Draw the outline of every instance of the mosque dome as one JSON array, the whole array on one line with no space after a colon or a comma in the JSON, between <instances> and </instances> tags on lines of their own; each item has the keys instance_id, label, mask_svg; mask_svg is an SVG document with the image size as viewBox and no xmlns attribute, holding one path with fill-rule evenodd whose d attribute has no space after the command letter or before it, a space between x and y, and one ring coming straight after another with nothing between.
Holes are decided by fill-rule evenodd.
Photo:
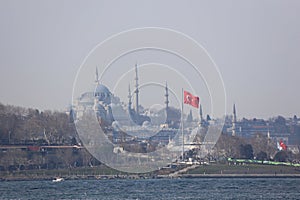
<instances>
[{"instance_id":1,"label":"mosque dome","mask_svg":"<svg viewBox=\"0 0 300 200\"><path fill-rule=\"evenodd\" d=\"M104 85L102 84L98 84L95 89L95 90L94 94L97 99L102 102L106 104L110 104L111 102L111 93L108 88Z\"/></svg>"},{"instance_id":2,"label":"mosque dome","mask_svg":"<svg viewBox=\"0 0 300 200\"><path fill-rule=\"evenodd\" d=\"M80 103L83 104L93 104L93 100L94 96L93 98L93 93L89 92L84 92L86 93L83 93L79 99Z\"/></svg>"},{"instance_id":3,"label":"mosque dome","mask_svg":"<svg viewBox=\"0 0 300 200\"><path fill-rule=\"evenodd\" d=\"M144 121L142 125L142 127L146 127L145 128L150 126L150 122L148 121Z\"/></svg>"}]
</instances>

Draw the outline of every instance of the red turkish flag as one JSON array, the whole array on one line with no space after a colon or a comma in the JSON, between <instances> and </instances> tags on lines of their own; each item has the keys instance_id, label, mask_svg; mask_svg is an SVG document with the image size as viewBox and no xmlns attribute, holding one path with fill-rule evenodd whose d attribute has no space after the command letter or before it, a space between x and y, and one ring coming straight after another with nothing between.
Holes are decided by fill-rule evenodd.
<instances>
[{"instance_id":1,"label":"red turkish flag","mask_svg":"<svg viewBox=\"0 0 300 200\"><path fill-rule=\"evenodd\" d=\"M280 147L284 150L288 150L287 149L286 143L285 145L281 139L279 143Z\"/></svg>"},{"instance_id":2,"label":"red turkish flag","mask_svg":"<svg viewBox=\"0 0 300 200\"><path fill-rule=\"evenodd\" d=\"M199 106L199 97L197 96L195 96L190 93L186 91L184 91L184 103L187 104L188 104L196 108L200 107Z\"/></svg>"}]
</instances>

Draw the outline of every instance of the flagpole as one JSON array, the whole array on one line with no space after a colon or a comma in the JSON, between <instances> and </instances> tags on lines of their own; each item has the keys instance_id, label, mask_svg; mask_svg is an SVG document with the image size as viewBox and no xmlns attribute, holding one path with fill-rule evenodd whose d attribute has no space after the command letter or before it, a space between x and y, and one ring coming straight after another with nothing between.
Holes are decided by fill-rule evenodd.
<instances>
[{"instance_id":1,"label":"flagpole","mask_svg":"<svg viewBox=\"0 0 300 200\"><path fill-rule=\"evenodd\" d=\"M182 99L182 104L181 117L182 131L181 129L182 133L182 159L184 162L184 130L183 115L183 100L184 102L183 88L182 89L182 97L181 101Z\"/></svg>"}]
</instances>

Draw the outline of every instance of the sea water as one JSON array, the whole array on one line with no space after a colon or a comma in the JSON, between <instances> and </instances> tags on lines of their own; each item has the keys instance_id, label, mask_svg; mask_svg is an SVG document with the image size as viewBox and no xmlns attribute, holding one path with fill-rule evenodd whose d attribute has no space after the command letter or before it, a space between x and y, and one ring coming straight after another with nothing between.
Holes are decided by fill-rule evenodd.
<instances>
[{"instance_id":1,"label":"sea water","mask_svg":"<svg viewBox=\"0 0 300 200\"><path fill-rule=\"evenodd\" d=\"M140 199L204 199L300 199L300 179L294 178L197 178L193 179L153 179L125 180L121 179L101 180L66 180L62 182L53 183L52 181L4 181L0 182L0 199L99 199L103 200L110 199L131 199L135 200Z\"/></svg>"}]
</instances>

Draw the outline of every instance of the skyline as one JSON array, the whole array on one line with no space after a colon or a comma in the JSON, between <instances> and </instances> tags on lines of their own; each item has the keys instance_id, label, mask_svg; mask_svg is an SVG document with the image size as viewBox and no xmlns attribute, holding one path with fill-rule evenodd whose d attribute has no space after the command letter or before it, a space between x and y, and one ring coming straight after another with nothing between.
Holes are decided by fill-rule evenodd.
<instances>
[{"instance_id":1,"label":"skyline","mask_svg":"<svg viewBox=\"0 0 300 200\"><path fill-rule=\"evenodd\" d=\"M161 2L157 1L144 3L137 1L124 2L92 1L88 4L83 1L47 1L43 2L35 1L0 1L0 17L1 30L0 37L1 42L0 51L0 77L1 103L41 109L64 110L72 101L72 89L77 70L87 55L96 45L110 36L129 29L143 27L159 27L173 29L186 34L193 38L205 48L220 70L225 86L227 97L227 114L232 114L232 105L236 104L238 118L247 117L267 118L279 115L286 117L300 116L299 100L300 94L297 90L300 58L298 54L300 50L300 29L299 14L300 2L294 1L285 2L281 1L242 1L208 2L208 1L181 3L170 1ZM90 77L91 83L95 80L93 72ZM207 113L204 106L204 113Z\"/></svg>"}]
</instances>

